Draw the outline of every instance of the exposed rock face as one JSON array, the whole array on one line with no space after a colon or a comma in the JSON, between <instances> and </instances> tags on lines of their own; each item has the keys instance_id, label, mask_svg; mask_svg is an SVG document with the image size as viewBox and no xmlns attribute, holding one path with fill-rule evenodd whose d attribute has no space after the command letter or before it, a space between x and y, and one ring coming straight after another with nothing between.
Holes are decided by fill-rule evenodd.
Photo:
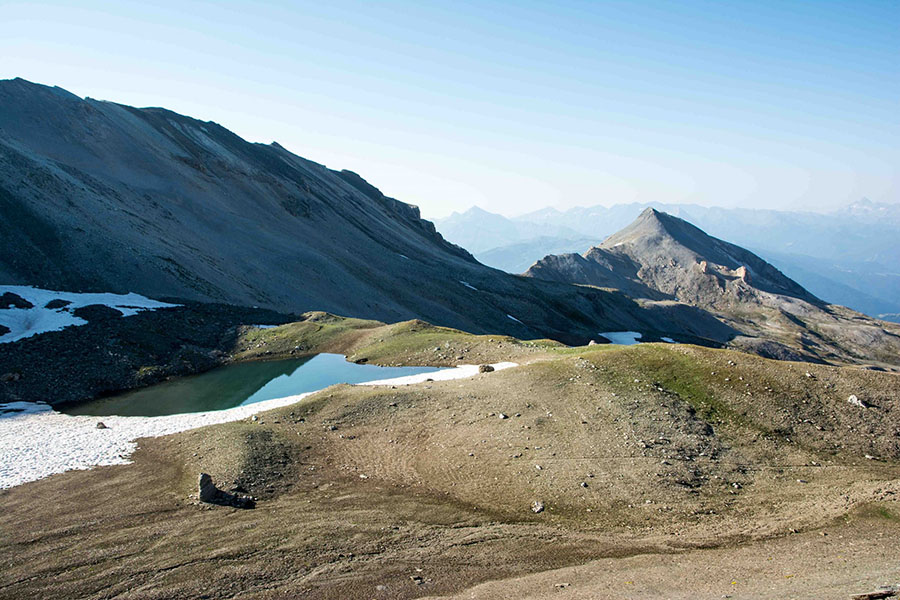
<instances>
[{"instance_id":1,"label":"exposed rock face","mask_svg":"<svg viewBox=\"0 0 900 600\"><path fill-rule=\"evenodd\" d=\"M4 292L0 297L0 309L18 308L25 309L33 308L33 304L27 300L11 292Z\"/></svg>"},{"instance_id":2,"label":"exposed rock face","mask_svg":"<svg viewBox=\"0 0 900 600\"><path fill-rule=\"evenodd\" d=\"M115 308L99 304L95 304L77 308L72 312L75 316L88 321L111 319L123 317L123 313Z\"/></svg>"},{"instance_id":3,"label":"exposed rock face","mask_svg":"<svg viewBox=\"0 0 900 600\"><path fill-rule=\"evenodd\" d=\"M630 225L582 255L570 254L546 257L533 265L526 274L531 277L619 289L634 297L658 301L678 301L704 309L743 334L731 341L731 346L769 357L792 360L863 362L900 365L900 327L873 319L839 306L826 304L768 263L745 249L712 237L682 219L648 208Z\"/></svg>"},{"instance_id":4,"label":"exposed rock face","mask_svg":"<svg viewBox=\"0 0 900 600\"><path fill-rule=\"evenodd\" d=\"M686 320L666 305L642 307L622 295L514 277L478 264L467 251L445 241L415 207L388 197L353 172L338 172L292 154L280 145L249 143L215 123L196 120L159 108L143 109L77 97L67 91L18 80L0 81L0 281L67 290L140 293L151 297L220 302L297 313L315 310L392 322L416 318L477 333L505 333L522 338L548 337L582 343L601 330L641 330L688 337L704 317L698 313ZM709 320L701 338L722 342L733 334Z\"/></svg>"},{"instance_id":5,"label":"exposed rock face","mask_svg":"<svg viewBox=\"0 0 900 600\"><path fill-rule=\"evenodd\" d=\"M198 483L198 494L201 502L246 509L255 507L255 501L252 497L236 495L222 491L216 487L210 475L205 473L200 473Z\"/></svg>"}]
</instances>

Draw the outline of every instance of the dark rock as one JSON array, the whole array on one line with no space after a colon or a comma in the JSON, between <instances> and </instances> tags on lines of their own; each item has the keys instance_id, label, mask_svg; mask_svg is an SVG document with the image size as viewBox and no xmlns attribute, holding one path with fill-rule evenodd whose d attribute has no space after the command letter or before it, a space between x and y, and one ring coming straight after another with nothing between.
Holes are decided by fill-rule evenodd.
<instances>
[{"instance_id":1,"label":"dark rock","mask_svg":"<svg viewBox=\"0 0 900 600\"><path fill-rule=\"evenodd\" d=\"M62 299L55 299L48 302L45 306L45 308L50 309L58 309L63 308L71 304L71 301Z\"/></svg>"},{"instance_id":2,"label":"dark rock","mask_svg":"<svg viewBox=\"0 0 900 600\"><path fill-rule=\"evenodd\" d=\"M117 309L100 304L95 304L77 308L73 312L74 315L89 322L106 320L123 317L123 313Z\"/></svg>"},{"instance_id":3,"label":"dark rock","mask_svg":"<svg viewBox=\"0 0 900 600\"><path fill-rule=\"evenodd\" d=\"M29 309L35 307L32 303L18 295L11 292L4 292L0 297L0 309L18 308L21 309Z\"/></svg>"},{"instance_id":4,"label":"dark rock","mask_svg":"<svg viewBox=\"0 0 900 600\"><path fill-rule=\"evenodd\" d=\"M859 594L851 596L851 600L881 600L897 597L897 591L893 589L885 589L877 591Z\"/></svg>"},{"instance_id":5,"label":"dark rock","mask_svg":"<svg viewBox=\"0 0 900 600\"><path fill-rule=\"evenodd\" d=\"M488 364L483 364L478 367L479 373L486 373L495 371L494 367Z\"/></svg>"},{"instance_id":6,"label":"dark rock","mask_svg":"<svg viewBox=\"0 0 900 600\"><path fill-rule=\"evenodd\" d=\"M7 327L3 325L0 325L0 336L8 334L10 331L11 330Z\"/></svg>"},{"instance_id":7,"label":"dark rock","mask_svg":"<svg viewBox=\"0 0 900 600\"><path fill-rule=\"evenodd\" d=\"M104 423L101 421L96 424L96 429L108 429L108 426Z\"/></svg>"},{"instance_id":8,"label":"dark rock","mask_svg":"<svg viewBox=\"0 0 900 600\"><path fill-rule=\"evenodd\" d=\"M251 497L233 494L224 491L217 488L213 482L212 477L205 473L200 473L198 484L200 501L206 503L245 509L255 508L255 499Z\"/></svg>"},{"instance_id":9,"label":"dark rock","mask_svg":"<svg viewBox=\"0 0 900 600\"><path fill-rule=\"evenodd\" d=\"M0 382L6 383L9 382L18 382L21 378L21 374L17 372L9 372L0 376Z\"/></svg>"}]
</instances>

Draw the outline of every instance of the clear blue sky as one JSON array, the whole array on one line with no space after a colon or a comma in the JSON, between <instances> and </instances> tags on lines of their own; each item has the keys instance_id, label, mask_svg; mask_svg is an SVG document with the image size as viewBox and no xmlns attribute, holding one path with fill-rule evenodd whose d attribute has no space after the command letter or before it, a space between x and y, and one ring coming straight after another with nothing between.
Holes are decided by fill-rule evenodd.
<instances>
[{"instance_id":1,"label":"clear blue sky","mask_svg":"<svg viewBox=\"0 0 900 600\"><path fill-rule=\"evenodd\" d=\"M875 201L900 202L900 2L893 0L589 2L405 2L252 2L12 1L0 1L0 78L17 77L60 86L80 95L142 106L162 106L223 125L252 141L277 141L296 153L335 168L353 169L391 196L419 205L426 216L436 217L474 205L510 216L539 208L654 200L730 206L829 209L866 196Z\"/></svg>"}]
</instances>

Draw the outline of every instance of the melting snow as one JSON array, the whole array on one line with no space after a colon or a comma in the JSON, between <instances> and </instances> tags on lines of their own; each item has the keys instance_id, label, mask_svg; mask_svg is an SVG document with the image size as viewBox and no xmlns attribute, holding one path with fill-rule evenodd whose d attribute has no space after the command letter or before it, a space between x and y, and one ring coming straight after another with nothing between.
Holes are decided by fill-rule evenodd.
<instances>
[{"instance_id":1,"label":"melting snow","mask_svg":"<svg viewBox=\"0 0 900 600\"><path fill-rule=\"evenodd\" d=\"M621 331L617 332L602 332L598 334L609 340L612 344L627 345L634 345L640 343L638 339L642 337L641 333L630 331Z\"/></svg>"},{"instance_id":2,"label":"melting snow","mask_svg":"<svg viewBox=\"0 0 900 600\"><path fill-rule=\"evenodd\" d=\"M137 448L137 439L145 437L157 437L205 426L248 418L254 414L295 403L317 392L307 393L275 399L224 410L153 417L89 416L66 415L55 411L45 403L14 402L0 405L0 490L71 470L82 470L103 465L129 464L129 455ZM428 379L447 380L467 378L479 373L476 365L461 365L456 368L404 377L368 382L357 385L406 385L423 382ZM513 367L516 363L505 362L492 365L497 370ZM108 428L98 429L96 424L102 421Z\"/></svg>"},{"instance_id":3,"label":"melting snow","mask_svg":"<svg viewBox=\"0 0 900 600\"><path fill-rule=\"evenodd\" d=\"M172 307L177 305L156 301L134 293L124 294L100 293L82 293L51 291L28 286L0 285L0 294L11 292L30 302L34 307L29 309L15 308L0 309L0 324L9 328L10 332L0 337L0 343L7 343L49 331L56 331L71 326L83 325L88 322L71 314L75 309L89 305L100 304L119 310L125 316L132 316L143 310ZM53 300L61 300L70 302L67 306L57 309L45 308L46 304Z\"/></svg>"}]
</instances>

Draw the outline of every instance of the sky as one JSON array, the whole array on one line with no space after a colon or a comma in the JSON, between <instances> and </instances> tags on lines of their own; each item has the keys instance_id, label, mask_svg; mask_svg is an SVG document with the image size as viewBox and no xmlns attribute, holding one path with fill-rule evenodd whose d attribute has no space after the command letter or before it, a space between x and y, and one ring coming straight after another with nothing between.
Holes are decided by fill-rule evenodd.
<instances>
[{"instance_id":1,"label":"sky","mask_svg":"<svg viewBox=\"0 0 900 600\"><path fill-rule=\"evenodd\" d=\"M474 205L509 217L541 208L656 201L725 206L830 210L865 197L878 202L900 202L900 1L605 1L531 2L454 1L176 2L0 0L0 78L19 77L64 88L76 94L138 106L160 106L225 126L252 142L276 141L297 154L336 169L352 169L390 196L418 205L426 217L438 218Z\"/></svg>"}]
</instances>

